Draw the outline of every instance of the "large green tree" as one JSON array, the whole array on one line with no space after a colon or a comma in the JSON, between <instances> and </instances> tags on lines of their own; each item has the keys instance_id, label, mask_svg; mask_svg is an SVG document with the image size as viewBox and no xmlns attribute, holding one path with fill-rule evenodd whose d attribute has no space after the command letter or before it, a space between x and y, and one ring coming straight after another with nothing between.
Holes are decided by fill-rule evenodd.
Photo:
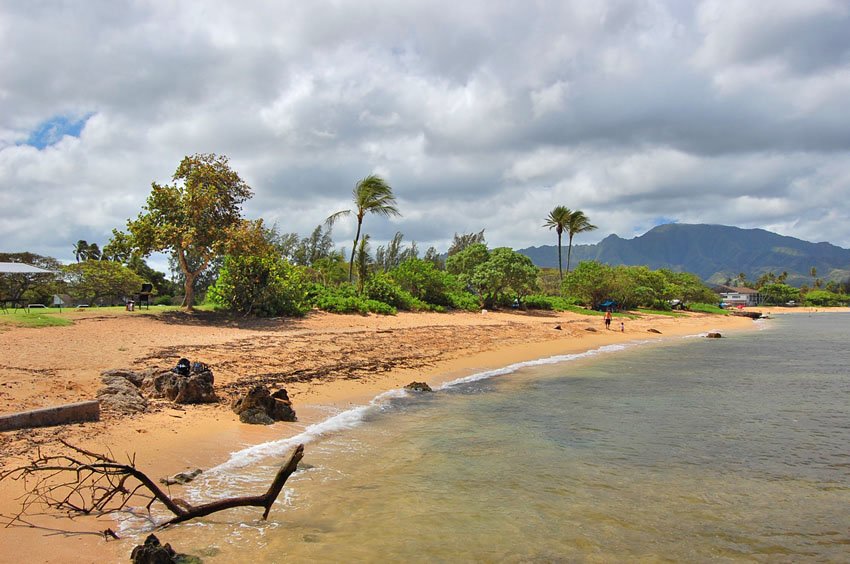
<instances>
[{"instance_id":1,"label":"large green tree","mask_svg":"<svg viewBox=\"0 0 850 564\"><path fill-rule=\"evenodd\" d=\"M183 159L172 177L173 184L161 185L154 182L146 204L137 219L128 221L128 228L133 238L134 247L145 257L153 252L171 252L176 259L184 279L185 298L184 303L188 310L192 310L195 280L214 258L224 254L235 230L242 226L241 204L253 195L251 189L229 165L227 157L213 154L197 154Z\"/></svg>"},{"instance_id":2,"label":"large green tree","mask_svg":"<svg viewBox=\"0 0 850 564\"><path fill-rule=\"evenodd\" d=\"M396 206L396 200L391 188L380 176L370 175L356 183L353 192L354 209L341 210L328 217L326 221L327 225L332 226L339 218L355 214L357 221L357 227L352 249L349 270L349 282L353 282L353 272L355 255L358 250L358 242L360 238L363 220L367 213L388 217L401 215Z\"/></svg>"},{"instance_id":3,"label":"large green tree","mask_svg":"<svg viewBox=\"0 0 850 564\"><path fill-rule=\"evenodd\" d=\"M0 262L16 262L38 267L51 271L37 274L11 273L0 274L0 298L12 302L22 304L23 302L44 303L58 290L56 282L57 275L61 269L62 265L57 259L26 252L20 253L0 253Z\"/></svg>"},{"instance_id":4,"label":"large green tree","mask_svg":"<svg viewBox=\"0 0 850 564\"><path fill-rule=\"evenodd\" d=\"M551 229L555 228L557 235L558 263L559 267L559 276L561 280L563 279L562 256L562 235L564 231L568 226L572 213L570 209L564 206L556 206L549 214L543 226Z\"/></svg>"},{"instance_id":5,"label":"large green tree","mask_svg":"<svg viewBox=\"0 0 850 564\"><path fill-rule=\"evenodd\" d=\"M570 213L569 218L567 222L566 229L568 233L569 240L568 249L567 272L571 271L570 270L571 249L574 236L580 233L587 232L597 229L597 226L590 223L586 215L580 210L575 210Z\"/></svg>"},{"instance_id":6,"label":"large green tree","mask_svg":"<svg viewBox=\"0 0 850 564\"><path fill-rule=\"evenodd\" d=\"M122 264L111 261L88 260L64 266L62 270L68 284L68 292L76 298L94 304L98 299L107 298L111 302L132 296L139 291L145 280Z\"/></svg>"}]
</instances>

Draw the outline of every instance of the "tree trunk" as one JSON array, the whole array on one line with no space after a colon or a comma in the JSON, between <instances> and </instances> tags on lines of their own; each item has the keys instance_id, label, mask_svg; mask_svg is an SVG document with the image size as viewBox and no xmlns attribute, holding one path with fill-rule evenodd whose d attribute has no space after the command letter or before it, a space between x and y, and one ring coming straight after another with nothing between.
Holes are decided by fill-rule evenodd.
<instances>
[{"instance_id":1,"label":"tree trunk","mask_svg":"<svg viewBox=\"0 0 850 564\"><path fill-rule=\"evenodd\" d=\"M194 272L190 271L185 255L185 250L181 248L177 252L178 262L185 279L184 284L184 296L183 305L189 312L193 311L194 293L194 284L197 278L200 274L206 268L209 263L209 258L205 259L200 267Z\"/></svg>"},{"instance_id":2,"label":"tree trunk","mask_svg":"<svg viewBox=\"0 0 850 564\"><path fill-rule=\"evenodd\" d=\"M570 269L571 249L573 237L571 233L569 236L568 250L567 271L569 275Z\"/></svg>"},{"instance_id":3,"label":"tree trunk","mask_svg":"<svg viewBox=\"0 0 850 564\"><path fill-rule=\"evenodd\" d=\"M562 256L562 235L560 231L557 233L558 237L558 252L559 274L559 279L561 280L563 279Z\"/></svg>"},{"instance_id":4,"label":"tree trunk","mask_svg":"<svg viewBox=\"0 0 850 564\"><path fill-rule=\"evenodd\" d=\"M358 222L356 234L353 245L350 262L349 275L349 283L353 283L353 264L357 247L357 244L360 236L362 224L362 217L358 216Z\"/></svg>"}]
</instances>

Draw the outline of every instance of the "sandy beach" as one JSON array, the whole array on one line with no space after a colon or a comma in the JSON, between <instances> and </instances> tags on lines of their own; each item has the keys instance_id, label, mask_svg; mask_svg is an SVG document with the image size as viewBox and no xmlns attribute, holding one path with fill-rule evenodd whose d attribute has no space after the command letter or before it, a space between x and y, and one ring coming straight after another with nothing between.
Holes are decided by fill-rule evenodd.
<instances>
[{"instance_id":1,"label":"sandy beach","mask_svg":"<svg viewBox=\"0 0 850 564\"><path fill-rule=\"evenodd\" d=\"M710 331L728 332L754 328L750 318L694 314L678 317L650 315L624 320L625 332L604 330L602 318L569 313L496 312L437 314L420 313L391 316L344 316L315 312L302 319L236 320L206 313L145 315L91 311L69 312L73 326L35 329L1 327L2 357L0 361L0 414L93 399L101 385L100 372L120 368L136 370L173 367L181 356L208 364L214 373L220 404L177 406L163 400L153 402L149 413L131 416L104 411L100 422L0 433L3 466L7 468L25 459L37 449L56 450L58 437L92 451L110 451L120 460L134 454L137 466L155 479L193 467L208 468L226 460L230 453L245 446L297 434L307 426L349 406L364 404L378 394L416 380L434 385L475 372L557 354L576 353L623 341L671 338ZM47 535L43 529L0 528L0 562L19 562L21 557L5 547L26 546L28 562L94 562L126 560L133 545L127 541L106 542L94 536ZM267 427L241 424L229 407L231 399L257 381L287 390L300 420L295 423L278 423ZM0 482L0 514L14 514L19 506L20 483ZM88 522L43 518L38 524L59 529L101 530L111 526L111 521ZM168 531L158 535L167 543Z\"/></svg>"}]
</instances>

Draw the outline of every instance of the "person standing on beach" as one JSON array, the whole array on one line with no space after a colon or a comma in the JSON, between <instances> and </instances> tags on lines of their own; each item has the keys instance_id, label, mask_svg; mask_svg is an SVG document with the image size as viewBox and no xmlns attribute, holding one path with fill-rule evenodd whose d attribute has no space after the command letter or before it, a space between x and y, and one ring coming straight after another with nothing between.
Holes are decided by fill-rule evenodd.
<instances>
[{"instance_id":1,"label":"person standing on beach","mask_svg":"<svg viewBox=\"0 0 850 564\"><path fill-rule=\"evenodd\" d=\"M610 330L610 327L612 319L612 315L610 309L606 311L605 318L605 326L607 330Z\"/></svg>"}]
</instances>

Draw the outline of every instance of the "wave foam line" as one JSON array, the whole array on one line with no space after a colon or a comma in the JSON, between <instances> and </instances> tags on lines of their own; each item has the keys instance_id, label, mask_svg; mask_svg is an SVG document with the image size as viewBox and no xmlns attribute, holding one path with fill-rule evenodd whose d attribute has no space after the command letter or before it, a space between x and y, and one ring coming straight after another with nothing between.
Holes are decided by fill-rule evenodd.
<instances>
[{"instance_id":1,"label":"wave foam line","mask_svg":"<svg viewBox=\"0 0 850 564\"><path fill-rule=\"evenodd\" d=\"M594 356L600 354L621 351L633 345L631 344L613 344L604 346L584 352L564 355L556 355L529 361L518 362L501 368L486 371L459 378L443 384L436 389L444 389L467 383L478 381L498 376L510 374L524 368L555 364L573 361Z\"/></svg>"},{"instance_id":2,"label":"wave foam line","mask_svg":"<svg viewBox=\"0 0 850 564\"><path fill-rule=\"evenodd\" d=\"M292 437L263 443L232 453L229 460L209 470L208 472L217 472L240 468L250 465L264 458L284 454L297 445L309 443L325 435L353 428L360 424L368 411L394 397L404 397L407 393L403 390L390 390L379 395L372 399L369 404L355 407L337 414L317 423L308 426L304 431Z\"/></svg>"}]
</instances>

